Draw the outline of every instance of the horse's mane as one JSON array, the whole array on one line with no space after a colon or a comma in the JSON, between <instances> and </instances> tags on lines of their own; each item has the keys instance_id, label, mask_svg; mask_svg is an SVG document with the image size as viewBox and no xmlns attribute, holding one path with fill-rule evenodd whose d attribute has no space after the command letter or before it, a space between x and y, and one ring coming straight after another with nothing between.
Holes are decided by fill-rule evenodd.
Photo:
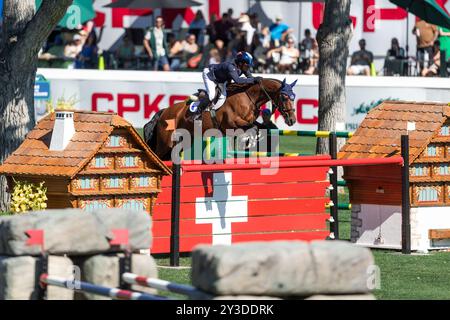
<instances>
[{"instance_id":1,"label":"horse's mane","mask_svg":"<svg viewBox=\"0 0 450 320\"><path fill-rule=\"evenodd\" d=\"M227 85L227 95L228 97L241 93L245 92L255 85L257 84L255 84L249 83L251 84L242 84L232 83ZM271 78L265 78L264 77L263 82L269 80L277 82L280 84L282 83L280 80Z\"/></svg>"}]
</instances>

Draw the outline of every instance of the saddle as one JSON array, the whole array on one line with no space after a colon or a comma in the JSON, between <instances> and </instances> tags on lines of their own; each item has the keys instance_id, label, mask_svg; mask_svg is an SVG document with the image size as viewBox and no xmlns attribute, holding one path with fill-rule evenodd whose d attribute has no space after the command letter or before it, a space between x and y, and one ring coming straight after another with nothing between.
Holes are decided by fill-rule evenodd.
<instances>
[{"instance_id":1,"label":"saddle","mask_svg":"<svg viewBox=\"0 0 450 320\"><path fill-rule=\"evenodd\" d=\"M219 86L216 86L215 91L215 96L212 102L212 103L209 104L206 110L209 110L211 106L211 104L216 104L221 94L221 90ZM202 89L198 89L198 92L194 94L192 94L198 98L198 101L200 101L203 99L207 98L207 94L206 90Z\"/></svg>"},{"instance_id":2,"label":"saddle","mask_svg":"<svg viewBox=\"0 0 450 320\"><path fill-rule=\"evenodd\" d=\"M198 93L196 93L192 95L198 98L194 100L191 97L188 101L189 106L190 105L189 109L188 109L191 114L191 115L190 119L194 120L196 119L192 117L196 115L196 114L197 113L190 108L194 107L196 103L197 105L201 103L203 99L208 99L208 95L205 89L198 89ZM210 114L215 127L218 128L219 126L216 116L216 112L212 109L212 105L216 104L221 94L221 90L220 90L219 86L216 86L215 92L215 96L212 102L210 101L204 111L209 112Z\"/></svg>"}]
</instances>

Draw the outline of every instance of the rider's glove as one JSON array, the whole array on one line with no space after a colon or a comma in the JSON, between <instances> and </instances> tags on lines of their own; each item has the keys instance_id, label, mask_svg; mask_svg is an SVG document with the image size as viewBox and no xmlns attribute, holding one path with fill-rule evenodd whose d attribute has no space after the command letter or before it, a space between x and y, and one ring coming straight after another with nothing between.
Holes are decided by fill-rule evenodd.
<instances>
[{"instance_id":1,"label":"rider's glove","mask_svg":"<svg viewBox=\"0 0 450 320\"><path fill-rule=\"evenodd\" d=\"M255 77L254 79L254 83L259 84L262 82L263 78L261 77Z\"/></svg>"}]
</instances>

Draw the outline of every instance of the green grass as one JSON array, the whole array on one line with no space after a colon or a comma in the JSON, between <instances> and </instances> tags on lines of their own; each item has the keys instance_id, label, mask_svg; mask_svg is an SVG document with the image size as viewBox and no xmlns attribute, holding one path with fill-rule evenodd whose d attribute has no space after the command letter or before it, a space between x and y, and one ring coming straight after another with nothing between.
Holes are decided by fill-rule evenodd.
<instances>
[{"instance_id":1,"label":"green grass","mask_svg":"<svg viewBox=\"0 0 450 320\"><path fill-rule=\"evenodd\" d=\"M402 255L396 252L377 250L372 250L376 264L380 267L381 277L381 289L374 292L377 299L450 299L450 292L449 288L450 278L450 272L448 272L450 265L450 252L437 252L426 255Z\"/></svg>"}]
</instances>

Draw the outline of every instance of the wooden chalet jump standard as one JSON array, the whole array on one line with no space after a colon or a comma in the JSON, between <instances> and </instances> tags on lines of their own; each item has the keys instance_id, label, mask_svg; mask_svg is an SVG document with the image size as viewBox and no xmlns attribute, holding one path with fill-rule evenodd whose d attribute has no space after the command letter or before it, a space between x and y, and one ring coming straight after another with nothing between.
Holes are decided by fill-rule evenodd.
<instances>
[{"instance_id":1,"label":"wooden chalet jump standard","mask_svg":"<svg viewBox=\"0 0 450 320\"><path fill-rule=\"evenodd\" d=\"M34 183L46 182L48 201L48 208L80 208L88 210L117 207L146 211L152 214L152 208L158 194L161 190L160 183L162 176L171 174L170 170L148 147L130 123L114 113L56 111L40 121L17 150L0 166L0 174L6 175L11 189L14 185L13 178L17 181L23 180Z\"/></svg>"},{"instance_id":2,"label":"wooden chalet jump standard","mask_svg":"<svg viewBox=\"0 0 450 320\"><path fill-rule=\"evenodd\" d=\"M407 133L407 122L415 122L415 130L409 132L410 142L409 156L410 162L411 245L413 250L425 251L432 249L450 247L450 105L441 103L429 103L386 101L369 112L353 136L341 150L338 157L342 159L361 158L382 158L400 155L401 143L401 135ZM350 199L352 206L352 241L366 245L387 248L401 248L401 168L397 166L362 166L345 168L344 177L349 185Z\"/></svg>"}]
</instances>

